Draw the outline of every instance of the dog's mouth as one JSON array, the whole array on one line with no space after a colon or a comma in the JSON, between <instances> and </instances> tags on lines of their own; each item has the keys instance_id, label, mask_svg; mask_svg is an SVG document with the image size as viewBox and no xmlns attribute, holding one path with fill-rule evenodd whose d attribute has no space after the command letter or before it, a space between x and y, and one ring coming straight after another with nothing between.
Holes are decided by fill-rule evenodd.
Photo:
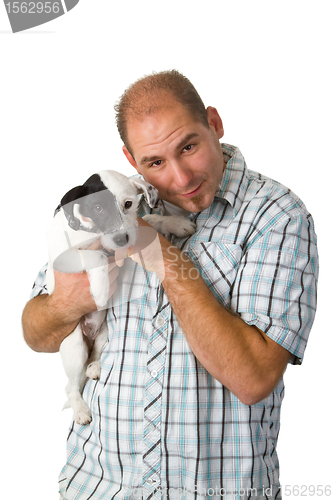
<instances>
[{"instance_id":1,"label":"dog's mouth","mask_svg":"<svg viewBox=\"0 0 333 500\"><path fill-rule=\"evenodd\" d=\"M106 256L108 258L114 257L115 255L115 251L113 250L109 250L104 247L103 248L102 246L103 252Z\"/></svg>"}]
</instances>

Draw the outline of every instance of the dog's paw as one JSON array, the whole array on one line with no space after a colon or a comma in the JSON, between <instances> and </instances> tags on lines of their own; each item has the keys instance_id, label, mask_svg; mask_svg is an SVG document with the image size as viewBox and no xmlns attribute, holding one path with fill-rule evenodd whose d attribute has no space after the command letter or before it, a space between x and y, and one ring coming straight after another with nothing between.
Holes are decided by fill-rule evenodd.
<instances>
[{"instance_id":1,"label":"dog's paw","mask_svg":"<svg viewBox=\"0 0 333 500\"><path fill-rule=\"evenodd\" d=\"M187 218L183 216L174 215L168 216L162 216L155 214L144 215L143 219L147 222L159 232L164 235L168 235L172 234L178 237L186 237L191 235L195 233L196 229L196 224Z\"/></svg>"},{"instance_id":2,"label":"dog's paw","mask_svg":"<svg viewBox=\"0 0 333 500\"><path fill-rule=\"evenodd\" d=\"M87 377L94 380L99 379L101 374L101 362L99 361L94 361L88 365L86 372Z\"/></svg>"},{"instance_id":3,"label":"dog's paw","mask_svg":"<svg viewBox=\"0 0 333 500\"><path fill-rule=\"evenodd\" d=\"M89 424L92 420L92 417L91 412L89 408L83 400L82 404L78 405L77 406L74 411L74 421L80 425L85 425Z\"/></svg>"},{"instance_id":4,"label":"dog's paw","mask_svg":"<svg viewBox=\"0 0 333 500\"><path fill-rule=\"evenodd\" d=\"M186 237L191 235L195 233L196 229L196 224L188 219L182 217L180 221L178 222L177 227L174 227L171 232L177 236L178 237Z\"/></svg>"}]
</instances>

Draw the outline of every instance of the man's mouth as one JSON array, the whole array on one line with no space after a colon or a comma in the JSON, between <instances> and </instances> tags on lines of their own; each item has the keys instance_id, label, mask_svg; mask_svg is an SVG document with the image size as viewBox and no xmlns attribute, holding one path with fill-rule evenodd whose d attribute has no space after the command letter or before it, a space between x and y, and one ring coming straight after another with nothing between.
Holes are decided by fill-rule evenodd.
<instances>
[{"instance_id":1,"label":"man's mouth","mask_svg":"<svg viewBox=\"0 0 333 500\"><path fill-rule=\"evenodd\" d=\"M194 196L198 194L201 188L202 184L202 182L196 189L192 191L185 194L182 194L182 196L186 198Z\"/></svg>"}]
</instances>

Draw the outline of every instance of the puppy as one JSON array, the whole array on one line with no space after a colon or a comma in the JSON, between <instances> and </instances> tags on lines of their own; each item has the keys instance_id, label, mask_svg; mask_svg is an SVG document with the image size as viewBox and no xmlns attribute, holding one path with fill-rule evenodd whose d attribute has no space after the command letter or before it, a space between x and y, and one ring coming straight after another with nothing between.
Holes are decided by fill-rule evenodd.
<instances>
[{"instance_id":1,"label":"puppy","mask_svg":"<svg viewBox=\"0 0 333 500\"><path fill-rule=\"evenodd\" d=\"M68 400L64 407L72 407L75 421L82 425L88 424L92 419L90 410L81 394L86 378L99 379L101 370L100 357L108 336L108 330L106 322L106 311L109 291L108 270L108 256L114 251L134 245L137 237L137 219L138 195L143 193L151 209L155 206L158 196L157 189L139 178L129 178L115 171L102 171L91 176L83 185L75 187L64 196L56 210L52 224L47 234L49 258L47 273L48 294L53 294L55 283L53 270L68 273L87 272L90 283L90 291L98 310L84 316L76 328L61 344L60 353L68 381L66 392ZM180 237L188 236L194 233L196 225L183 216L161 216L151 214L143 218L162 234L172 233ZM98 248L93 250L87 247Z\"/></svg>"}]
</instances>

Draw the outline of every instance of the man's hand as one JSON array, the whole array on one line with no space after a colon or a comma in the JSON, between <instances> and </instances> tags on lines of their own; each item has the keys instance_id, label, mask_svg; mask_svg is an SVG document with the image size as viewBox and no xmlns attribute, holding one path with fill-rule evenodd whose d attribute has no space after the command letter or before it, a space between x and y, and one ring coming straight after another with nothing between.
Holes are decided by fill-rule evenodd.
<instances>
[{"instance_id":1,"label":"man's hand","mask_svg":"<svg viewBox=\"0 0 333 500\"><path fill-rule=\"evenodd\" d=\"M151 226L147 222L140 218L138 218L138 222L137 239L135 244L128 248L115 251L115 256L117 264L120 265L126 257L130 257L130 258L148 271L156 273L161 281L163 281L165 274L162 246L163 245L167 247L171 244Z\"/></svg>"},{"instance_id":2,"label":"man's hand","mask_svg":"<svg viewBox=\"0 0 333 500\"><path fill-rule=\"evenodd\" d=\"M26 304L22 317L22 322L24 337L28 345L34 350L38 352L58 352L62 341L75 329L82 316L97 309L96 305L90 293L90 285L88 276L86 272L73 274L54 271L55 275L55 288L52 295L43 294L32 299ZM114 258L109 258L109 299L114 292L117 286L117 278L119 270Z\"/></svg>"},{"instance_id":3,"label":"man's hand","mask_svg":"<svg viewBox=\"0 0 333 500\"><path fill-rule=\"evenodd\" d=\"M87 272L71 274L67 273L62 273L54 270L55 280L55 288L53 293L49 299L49 304L57 310L61 310L63 319L69 322L79 321L83 315L95 311L97 307L91 294L89 278ZM115 260L113 256L109 261L108 271L109 289L108 300L114 292L117 286L117 278L119 273L119 269Z\"/></svg>"}]
</instances>

